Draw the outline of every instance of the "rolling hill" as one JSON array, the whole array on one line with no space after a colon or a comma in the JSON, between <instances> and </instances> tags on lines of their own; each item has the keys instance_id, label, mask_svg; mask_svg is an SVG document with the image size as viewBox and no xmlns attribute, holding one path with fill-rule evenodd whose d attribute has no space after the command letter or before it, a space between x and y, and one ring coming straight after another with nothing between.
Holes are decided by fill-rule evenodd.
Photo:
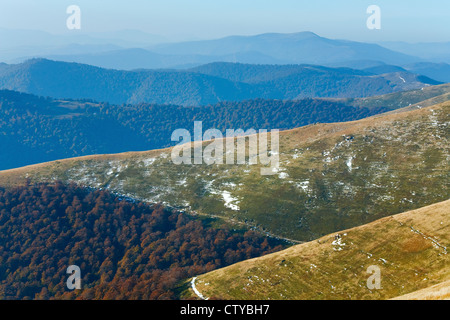
<instances>
[{"instance_id":1,"label":"rolling hill","mask_svg":"<svg viewBox=\"0 0 450 320\"><path fill-rule=\"evenodd\" d=\"M412 73L424 75L424 76L446 83L450 82L450 65L446 63L417 62L417 63L402 65L402 67L390 65L382 64L366 68L362 68L362 70L368 72L376 74L380 74L398 72L403 72L407 71Z\"/></svg>"},{"instance_id":2,"label":"rolling hill","mask_svg":"<svg viewBox=\"0 0 450 320\"><path fill-rule=\"evenodd\" d=\"M448 267L450 260L448 253L450 242L450 200L385 218L363 226L341 231L339 235L331 234L313 241L295 246L288 249L258 258L241 262L223 269L216 270L197 277L194 284L197 291L207 298L268 300L290 300L387 299L398 297L398 299L439 299L448 298L450 271ZM370 266L378 266L380 270L381 289L368 289L367 282L370 275L367 271ZM198 298L194 291L190 290L184 294Z\"/></svg>"},{"instance_id":3,"label":"rolling hill","mask_svg":"<svg viewBox=\"0 0 450 320\"><path fill-rule=\"evenodd\" d=\"M348 98L365 97L421 88L440 83L427 77L406 72L398 72L379 75L343 68L328 68L317 66L279 66L261 65L257 66L224 64L217 64L193 70L143 70L129 71L106 69L75 63L58 62L44 59L33 59L20 64L0 66L0 88L61 99L89 99L116 104L129 103L143 103L174 104L186 106L194 106L212 104L225 101L240 101L258 98L290 100L294 99L319 97Z\"/></svg>"},{"instance_id":4,"label":"rolling hill","mask_svg":"<svg viewBox=\"0 0 450 320\"><path fill-rule=\"evenodd\" d=\"M0 169L6 169L48 161L92 154L116 153L130 151L142 151L176 145L171 140L171 133L178 128L191 128L193 120L202 121L205 126L218 128L222 130L233 127L246 129L263 127L270 128L289 129L318 122L336 122L354 120L391 110L383 107L361 108L344 104L338 101L328 101L313 99L305 99L296 101L252 100L237 102L227 102L201 107L186 107L174 105L112 105L88 101L56 100L10 91L0 91L0 143L3 147L0 157Z\"/></svg>"},{"instance_id":5,"label":"rolling hill","mask_svg":"<svg viewBox=\"0 0 450 320\"><path fill-rule=\"evenodd\" d=\"M242 100L248 97L254 97L249 85L229 81L208 76L191 73L184 73L173 71L140 71L134 72L104 69L87 65L52 61L41 59L34 59L18 65L11 65L7 68L3 67L0 77L0 88L56 98L87 99L93 99L99 101L119 104L124 103L138 103L145 102L167 104L172 103L186 105L208 104L224 100Z\"/></svg>"},{"instance_id":6,"label":"rolling hill","mask_svg":"<svg viewBox=\"0 0 450 320\"><path fill-rule=\"evenodd\" d=\"M267 176L260 176L261 165L252 165L248 163L241 165L174 165L170 157L171 149L156 150L147 152L92 156L58 161L6 171L0 173L0 185L8 186L21 184L28 179L32 181L74 181L95 188L107 188L121 194L151 202L160 202L184 209L194 214L201 214L248 226L265 233L298 241L309 241L333 232L365 224L386 216L426 206L449 198L448 180L449 132L448 126L450 102L412 111L378 116L350 122L312 125L280 133L280 167Z\"/></svg>"},{"instance_id":7,"label":"rolling hill","mask_svg":"<svg viewBox=\"0 0 450 320\"><path fill-rule=\"evenodd\" d=\"M389 111L402 112L405 107L409 110L428 106L449 100L450 84L426 87L422 89L366 98L348 99L303 99L295 101L263 100L259 99L236 102L226 102L200 107L186 107L174 105L112 105L84 100L56 100L0 89L0 142L5 147L0 154L0 169L7 169L54 160L92 154L105 154L156 149L172 146L171 133L177 128L191 128L194 120L201 121L208 127L214 127L224 131L229 128L277 128L281 130L291 129L319 122L339 122L356 120Z\"/></svg>"},{"instance_id":8,"label":"rolling hill","mask_svg":"<svg viewBox=\"0 0 450 320\"><path fill-rule=\"evenodd\" d=\"M423 289L401 296L393 298L392 300L449 300L450 296L450 281L446 281L436 285Z\"/></svg>"},{"instance_id":9,"label":"rolling hill","mask_svg":"<svg viewBox=\"0 0 450 320\"><path fill-rule=\"evenodd\" d=\"M419 63L416 63L404 66L409 72L416 73L432 78L438 81L446 82L450 82L450 64L446 63L432 63L423 62Z\"/></svg>"},{"instance_id":10,"label":"rolling hill","mask_svg":"<svg viewBox=\"0 0 450 320\"><path fill-rule=\"evenodd\" d=\"M375 96L364 98L330 100L333 101L339 101L347 105L351 105L356 106L370 108L383 106L392 110L401 110L407 107L411 107L411 109L423 107L427 107L450 100L448 98L450 91L450 84L444 84L442 85L432 86L419 89L393 93L380 96Z\"/></svg>"}]
</instances>

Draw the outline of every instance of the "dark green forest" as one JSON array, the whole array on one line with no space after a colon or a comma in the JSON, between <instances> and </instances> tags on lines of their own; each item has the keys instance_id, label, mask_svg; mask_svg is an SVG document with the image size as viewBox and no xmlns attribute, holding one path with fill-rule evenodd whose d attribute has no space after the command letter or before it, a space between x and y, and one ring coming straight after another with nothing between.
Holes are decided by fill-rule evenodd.
<instances>
[{"instance_id":1,"label":"dark green forest","mask_svg":"<svg viewBox=\"0 0 450 320\"><path fill-rule=\"evenodd\" d=\"M141 104L137 105L112 105L105 103L94 103L90 100L72 101L59 101L11 91L3 90L0 94L0 144L2 148L0 155L0 169L6 169L65 158L95 154L105 154L132 151L142 151L172 146L171 135L174 130L184 128L192 131L194 121L203 121L203 129L216 128L223 132L227 129L290 129L319 122L324 123L356 120L387 111L387 108L360 108L336 102L319 99L306 99L295 101L267 100L260 99L237 102L225 102L202 107L187 107L172 105Z\"/></svg>"}]
</instances>

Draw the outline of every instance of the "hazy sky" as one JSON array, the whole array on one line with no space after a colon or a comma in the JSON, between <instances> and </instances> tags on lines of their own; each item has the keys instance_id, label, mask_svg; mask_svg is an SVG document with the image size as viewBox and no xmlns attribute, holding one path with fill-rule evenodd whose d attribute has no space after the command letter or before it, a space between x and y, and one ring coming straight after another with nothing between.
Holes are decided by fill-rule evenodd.
<instances>
[{"instance_id":1,"label":"hazy sky","mask_svg":"<svg viewBox=\"0 0 450 320\"><path fill-rule=\"evenodd\" d=\"M139 0L129 0L123 1L103 0L0 0L0 28L41 30L53 33L66 33L66 8L70 5L79 5L82 13L82 32L111 31L125 29L135 29L154 34L180 38L215 38L234 34L247 35L269 32L287 32L312 31L326 37L372 42L398 40L411 42L434 41L450 41L450 0L306 0ZM367 30L366 21L369 16L366 12L367 7L373 4L379 5L382 15L381 30Z\"/></svg>"}]
</instances>

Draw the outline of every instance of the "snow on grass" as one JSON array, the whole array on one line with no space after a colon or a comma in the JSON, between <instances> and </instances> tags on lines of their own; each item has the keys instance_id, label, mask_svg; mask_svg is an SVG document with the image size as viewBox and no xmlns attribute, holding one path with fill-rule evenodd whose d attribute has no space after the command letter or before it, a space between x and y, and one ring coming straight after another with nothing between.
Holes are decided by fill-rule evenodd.
<instances>
[{"instance_id":1,"label":"snow on grass","mask_svg":"<svg viewBox=\"0 0 450 320\"><path fill-rule=\"evenodd\" d=\"M293 159L297 159L302 155L301 151L300 151L297 149L294 150L295 152L292 156Z\"/></svg>"},{"instance_id":2,"label":"snow on grass","mask_svg":"<svg viewBox=\"0 0 450 320\"><path fill-rule=\"evenodd\" d=\"M281 179L285 179L290 176L285 172L279 172L278 177Z\"/></svg>"},{"instance_id":3,"label":"snow on grass","mask_svg":"<svg viewBox=\"0 0 450 320\"><path fill-rule=\"evenodd\" d=\"M332 243L333 249L336 251L342 251L343 249L346 245L347 244L343 242L343 240L342 236L338 235ZM345 233L344 236L346 235Z\"/></svg>"},{"instance_id":4,"label":"snow on grass","mask_svg":"<svg viewBox=\"0 0 450 320\"><path fill-rule=\"evenodd\" d=\"M156 160L156 158L150 158L146 159L142 160L142 161L144 164L144 166L149 166L153 164Z\"/></svg>"},{"instance_id":5,"label":"snow on grass","mask_svg":"<svg viewBox=\"0 0 450 320\"><path fill-rule=\"evenodd\" d=\"M330 151L324 151L323 154L324 159L325 157L324 162L328 163L332 162L331 153Z\"/></svg>"},{"instance_id":6,"label":"snow on grass","mask_svg":"<svg viewBox=\"0 0 450 320\"><path fill-rule=\"evenodd\" d=\"M347 166L349 171L351 172L352 171L353 159L354 159L353 156L351 156L347 159L346 164Z\"/></svg>"},{"instance_id":7,"label":"snow on grass","mask_svg":"<svg viewBox=\"0 0 450 320\"><path fill-rule=\"evenodd\" d=\"M304 192L308 192L309 188L309 184L310 184L309 180L305 180L297 183L296 184L297 187L302 189Z\"/></svg>"},{"instance_id":8,"label":"snow on grass","mask_svg":"<svg viewBox=\"0 0 450 320\"><path fill-rule=\"evenodd\" d=\"M195 282L197 278L198 277L194 277L191 281L191 287L194 292L200 299L204 300L208 300L208 298L206 298L200 293L196 287Z\"/></svg>"},{"instance_id":9,"label":"snow on grass","mask_svg":"<svg viewBox=\"0 0 450 320\"><path fill-rule=\"evenodd\" d=\"M225 202L224 206L230 209L235 211L239 211L240 209L240 207L234 203L239 203L238 199L234 197L227 191L222 191L222 196Z\"/></svg>"},{"instance_id":10,"label":"snow on grass","mask_svg":"<svg viewBox=\"0 0 450 320\"><path fill-rule=\"evenodd\" d=\"M236 183L232 182L226 182L222 184L224 185L223 186L234 188L235 188L237 187Z\"/></svg>"}]
</instances>

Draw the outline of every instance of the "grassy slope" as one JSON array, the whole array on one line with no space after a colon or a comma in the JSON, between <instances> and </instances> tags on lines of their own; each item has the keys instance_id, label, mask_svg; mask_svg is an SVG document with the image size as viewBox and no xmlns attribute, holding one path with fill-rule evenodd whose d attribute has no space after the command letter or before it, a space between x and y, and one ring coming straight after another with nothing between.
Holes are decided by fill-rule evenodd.
<instances>
[{"instance_id":1,"label":"grassy slope","mask_svg":"<svg viewBox=\"0 0 450 320\"><path fill-rule=\"evenodd\" d=\"M427 288L420 290L398 297L391 299L394 300L450 300L450 280L449 280Z\"/></svg>"},{"instance_id":2,"label":"grassy slope","mask_svg":"<svg viewBox=\"0 0 450 320\"><path fill-rule=\"evenodd\" d=\"M340 244L333 243L336 234L331 234L314 241L298 245L285 250L259 258L246 261L199 276L196 281L196 287L203 296L227 299L389 299L435 285L438 287L400 298L431 297L430 291L438 292L437 296L448 297L448 282L450 278L450 258L449 254L450 236L450 200L433 205L378 220L369 224L340 232L342 238ZM378 265L381 270L381 290L369 290L366 285L369 275L366 271L370 265ZM194 291L190 290L184 296L195 296Z\"/></svg>"},{"instance_id":3,"label":"grassy slope","mask_svg":"<svg viewBox=\"0 0 450 320\"><path fill-rule=\"evenodd\" d=\"M441 84L443 85L430 86L422 88L422 89L398 92L385 95L354 99L341 99L342 102L347 103L351 105L370 108L382 106L393 109L404 108L410 106L419 104L423 107L427 107L431 105L448 101L448 96L450 89L450 84ZM440 97L442 98L435 98Z\"/></svg>"},{"instance_id":4,"label":"grassy slope","mask_svg":"<svg viewBox=\"0 0 450 320\"><path fill-rule=\"evenodd\" d=\"M283 237L303 241L311 240L335 231L365 224L385 216L417 208L448 199L449 120L450 102L404 113L380 116L347 123L319 124L282 132L280 139L280 152L281 168L279 173L272 176L260 176L260 165L173 165L170 159L170 149L136 153L92 156L58 161L8 171L0 172L0 185L14 185L22 183L27 177L33 181L54 180L73 181L93 187L106 187L116 192L152 202L162 202L174 206L184 206L196 212L246 224ZM233 204L240 210L233 210L224 198L224 192L228 192Z\"/></svg>"}]
</instances>

